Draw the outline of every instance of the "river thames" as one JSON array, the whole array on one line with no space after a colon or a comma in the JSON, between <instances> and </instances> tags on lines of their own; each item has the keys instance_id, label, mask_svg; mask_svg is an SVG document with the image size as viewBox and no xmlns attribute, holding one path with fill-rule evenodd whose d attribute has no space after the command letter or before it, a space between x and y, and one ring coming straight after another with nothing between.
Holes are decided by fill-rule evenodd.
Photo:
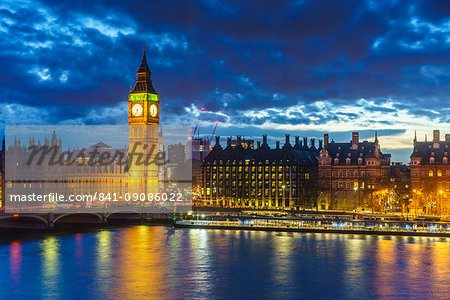
<instances>
[{"instance_id":1,"label":"river thames","mask_svg":"<svg viewBox=\"0 0 450 300\"><path fill-rule=\"evenodd\" d=\"M72 234L48 235L39 238L3 242L0 246L0 298L32 299L40 298L95 299L165 299L196 298L209 299L250 298L254 299L271 298L332 298L336 299L399 298L421 299L428 298L447 298L450 293L450 239L421 237L400 237L299 233L279 233L248 231L190 229L173 229L169 227L143 225L121 228L103 229L98 231Z\"/></svg>"}]
</instances>

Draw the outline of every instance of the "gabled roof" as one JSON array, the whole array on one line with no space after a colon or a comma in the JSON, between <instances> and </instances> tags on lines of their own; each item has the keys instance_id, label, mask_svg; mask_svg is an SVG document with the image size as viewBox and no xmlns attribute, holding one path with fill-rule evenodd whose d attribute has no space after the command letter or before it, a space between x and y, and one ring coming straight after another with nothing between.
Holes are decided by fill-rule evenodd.
<instances>
[{"instance_id":1,"label":"gabled roof","mask_svg":"<svg viewBox=\"0 0 450 300\"><path fill-rule=\"evenodd\" d=\"M410 157L421 157L421 164L430 164L430 158L434 156L435 164L439 164L443 162L443 158L446 157L448 158L449 150L450 146L450 142L446 141L439 141L439 148L434 148L434 142L417 142L415 143L413 152Z\"/></svg>"},{"instance_id":2,"label":"gabled roof","mask_svg":"<svg viewBox=\"0 0 450 300\"><path fill-rule=\"evenodd\" d=\"M110 148L112 147L102 142L100 142L90 147L93 148L97 147L100 148Z\"/></svg>"},{"instance_id":3,"label":"gabled roof","mask_svg":"<svg viewBox=\"0 0 450 300\"><path fill-rule=\"evenodd\" d=\"M261 147L258 149L245 149L241 147L235 147L229 146L224 149L220 147L214 147L207 156L204 161L204 163L212 162L221 160L224 162L228 161L233 162L231 161L253 160L259 162L263 162L267 160L271 162L282 162L283 164L302 165L313 166L317 165L318 159L318 151L312 150L297 150L292 147L287 147L283 149L270 149L267 144L267 147Z\"/></svg>"},{"instance_id":4,"label":"gabled roof","mask_svg":"<svg viewBox=\"0 0 450 300\"><path fill-rule=\"evenodd\" d=\"M325 148L332 159L332 163L334 164L335 157L339 160L339 164L345 165L347 158L350 158L350 165L358 165L358 159L361 158L363 165L367 158L376 158L375 152L376 146L375 142L364 141L359 143L357 149L352 149L352 142L344 143L340 143L332 142L328 144ZM387 158L391 156L388 154L384 154L380 152L380 158Z\"/></svg>"}]
</instances>

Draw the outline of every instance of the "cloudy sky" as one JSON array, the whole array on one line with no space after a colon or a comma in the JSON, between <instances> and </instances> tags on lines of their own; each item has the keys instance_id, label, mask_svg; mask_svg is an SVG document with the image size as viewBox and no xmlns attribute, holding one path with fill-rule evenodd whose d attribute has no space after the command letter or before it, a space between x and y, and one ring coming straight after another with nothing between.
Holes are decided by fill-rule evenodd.
<instances>
[{"instance_id":1,"label":"cloudy sky","mask_svg":"<svg viewBox=\"0 0 450 300\"><path fill-rule=\"evenodd\" d=\"M352 131L360 131L362 139L372 139L377 129L383 150L393 154L393 160L407 162L415 129L420 140L439 127L442 134L450 132L450 5L448 1L229 1L206 0L192 1L95 1L39 1L1 0L0 6L0 115L6 124L127 124L126 98L141 60L143 44L147 45L147 58L153 73L153 82L160 95L163 124L195 124L201 106L206 108L201 120L200 133L211 134L215 121L221 121L216 133L222 136L239 135L258 138L266 132L272 142L286 134L321 138L326 131L337 141L350 141Z\"/></svg>"}]
</instances>

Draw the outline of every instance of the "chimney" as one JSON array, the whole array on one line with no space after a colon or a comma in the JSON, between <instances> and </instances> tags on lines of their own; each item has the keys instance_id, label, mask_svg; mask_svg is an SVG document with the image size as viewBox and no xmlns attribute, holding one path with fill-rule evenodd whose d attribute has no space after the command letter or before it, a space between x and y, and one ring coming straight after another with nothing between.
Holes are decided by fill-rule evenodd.
<instances>
[{"instance_id":1,"label":"chimney","mask_svg":"<svg viewBox=\"0 0 450 300\"><path fill-rule=\"evenodd\" d=\"M267 135L263 135L263 144L267 144Z\"/></svg>"},{"instance_id":2,"label":"chimney","mask_svg":"<svg viewBox=\"0 0 450 300\"><path fill-rule=\"evenodd\" d=\"M288 134L285 135L285 140L286 144L289 144L290 142L290 135Z\"/></svg>"},{"instance_id":3,"label":"chimney","mask_svg":"<svg viewBox=\"0 0 450 300\"><path fill-rule=\"evenodd\" d=\"M311 143L311 148L314 149L315 149L315 138L312 138L310 139Z\"/></svg>"},{"instance_id":4,"label":"chimney","mask_svg":"<svg viewBox=\"0 0 450 300\"><path fill-rule=\"evenodd\" d=\"M280 142L278 141L276 141L276 149L280 149Z\"/></svg>"},{"instance_id":5,"label":"chimney","mask_svg":"<svg viewBox=\"0 0 450 300\"><path fill-rule=\"evenodd\" d=\"M299 145L299 136L295 136L295 145Z\"/></svg>"},{"instance_id":6,"label":"chimney","mask_svg":"<svg viewBox=\"0 0 450 300\"><path fill-rule=\"evenodd\" d=\"M216 145L220 145L220 136L216 136L215 138L216 142Z\"/></svg>"},{"instance_id":7,"label":"chimney","mask_svg":"<svg viewBox=\"0 0 450 300\"><path fill-rule=\"evenodd\" d=\"M231 137L228 137L227 140L227 147L230 147L231 145Z\"/></svg>"},{"instance_id":8,"label":"chimney","mask_svg":"<svg viewBox=\"0 0 450 300\"><path fill-rule=\"evenodd\" d=\"M433 143L439 143L440 141L440 131L438 130L434 130L433 133Z\"/></svg>"},{"instance_id":9,"label":"chimney","mask_svg":"<svg viewBox=\"0 0 450 300\"><path fill-rule=\"evenodd\" d=\"M352 135L352 146L351 148L355 150L356 149L358 149L359 139L359 133L357 132L353 132Z\"/></svg>"},{"instance_id":10,"label":"chimney","mask_svg":"<svg viewBox=\"0 0 450 300\"><path fill-rule=\"evenodd\" d=\"M259 141L257 141L257 149L261 148L260 147L261 142Z\"/></svg>"},{"instance_id":11,"label":"chimney","mask_svg":"<svg viewBox=\"0 0 450 300\"><path fill-rule=\"evenodd\" d=\"M433 148L439 148L440 136L440 131L438 130L434 130L433 133Z\"/></svg>"},{"instance_id":12,"label":"chimney","mask_svg":"<svg viewBox=\"0 0 450 300\"><path fill-rule=\"evenodd\" d=\"M450 142L450 134L445 134L445 140L446 142Z\"/></svg>"},{"instance_id":13,"label":"chimney","mask_svg":"<svg viewBox=\"0 0 450 300\"><path fill-rule=\"evenodd\" d=\"M241 142L242 144L241 140L241 136L237 136L236 146L242 146L242 145Z\"/></svg>"},{"instance_id":14,"label":"chimney","mask_svg":"<svg viewBox=\"0 0 450 300\"><path fill-rule=\"evenodd\" d=\"M307 144L308 146L307 141L307 137L303 137L303 146L304 148L308 148L308 147Z\"/></svg>"},{"instance_id":15,"label":"chimney","mask_svg":"<svg viewBox=\"0 0 450 300\"><path fill-rule=\"evenodd\" d=\"M326 148L328 146L329 140L329 135L328 134L324 134L324 147Z\"/></svg>"},{"instance_id":16,"label":"chimney","mask_svg":"<svg viewBox=\"0 0 450 300\"><path fill-rule=\"evenodd\" d=\"M322 140L319 140L319 148L317 149L321 150L323 148L322 144Z\"/></svg>"}]
</instances>

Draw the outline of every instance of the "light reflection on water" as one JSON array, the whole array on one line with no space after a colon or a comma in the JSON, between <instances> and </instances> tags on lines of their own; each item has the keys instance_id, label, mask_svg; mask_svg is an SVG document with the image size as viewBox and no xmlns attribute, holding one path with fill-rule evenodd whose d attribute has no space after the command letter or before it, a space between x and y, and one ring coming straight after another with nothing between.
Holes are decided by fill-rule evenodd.
<instances>
[{"instance_id":1,"label":"light reflection on water","mask_svg":"<svg viewBox=\"0 0 450 300\"><path fill-rule=\"evenodd\" d=\"M450 239L320 234L279 233L244 231L175 229L159 226L135 226L126 228L101 230L97 232L49 236L39 240L11 242L0 246L0 271L1 276L0 295L6 295L10 298L61 298L84 299L107 298L115 299L140 298L162 299L185 298L238 298L242 297L263 298L341 298L352 299L378 297L447 298L450 293Z\"/></svg>"}]
</instances>

